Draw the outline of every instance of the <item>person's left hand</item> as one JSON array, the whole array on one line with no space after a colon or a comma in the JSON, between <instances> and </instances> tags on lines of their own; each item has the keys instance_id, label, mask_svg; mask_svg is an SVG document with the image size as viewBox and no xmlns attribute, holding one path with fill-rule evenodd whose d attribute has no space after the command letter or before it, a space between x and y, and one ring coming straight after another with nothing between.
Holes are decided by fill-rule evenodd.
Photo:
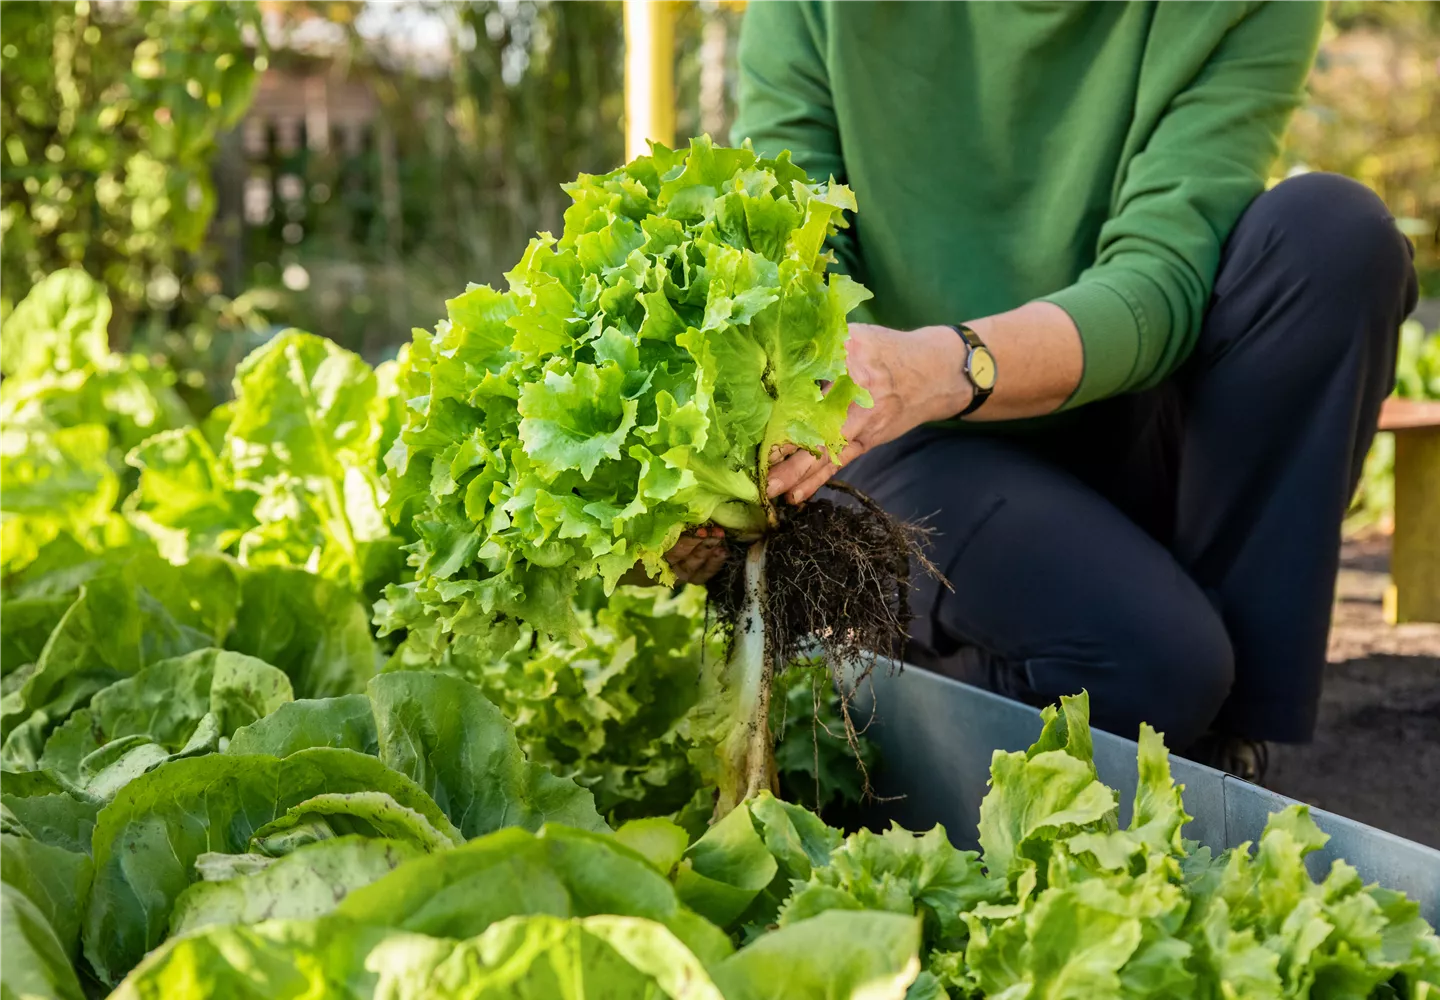
<instances>
[{"instance_id":1,"label":"person's left hand","mask_svg":"<svg viewBox=\"0 0 1440 1000\"><path fill-rule=\"evenodd\" d=\"M971 388L963 376L964 343L954 330L943 326L924 327L908 332L870 324L852 323L846 345L849 376L870 393L874 405L868 409L852 403L842 431L847 443L837 465L827 453L818 458L789 444L771 451L767 493L772 498L783 496L791 504L803 503L844 466L869 450L893 440L921 424L954 416L968 404Z\"/></svg>"}]
</instances>

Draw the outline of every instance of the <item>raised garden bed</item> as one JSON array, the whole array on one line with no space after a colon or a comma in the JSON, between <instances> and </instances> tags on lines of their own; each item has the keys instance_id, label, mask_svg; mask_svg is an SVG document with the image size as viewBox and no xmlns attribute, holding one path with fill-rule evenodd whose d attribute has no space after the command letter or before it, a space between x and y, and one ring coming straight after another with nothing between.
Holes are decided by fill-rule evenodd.
<instances>
[{"instance_id":1,"label":"raised garden bed","mask_svg":"<svg viewBox=\"0 0 1440 1000\"><path fill-rule=\"evenodd\" d=\"M867 821L895 820L908 829L923 830L941 822L957 846L975 847L979 805L986 792L991 758L995 750L1024 750L1041 730L1040 712L1024 704L921 669L882 662L872 674L873 683L860 692L854 709L857 721L872 718L866 734L880 748L882 762L872 779L880 801ZM1432 924L1440 920L1440 851L1326 811L1312 809L1316 822L1332 839L1306 860L1312 875L1321 879L1337 857L1350 862L1365 880L1408 893ZM1173 755L1170 760L1175 781L1183 785L1186 810L1194 818L1183 834L1218 851L1258 839L1268 815L1296 801ZM1136 742L1095 730L1093 755L1101 780L1121 793L1121 823L1127 823L1136 781Z\"/></svg>"}]
</instances>

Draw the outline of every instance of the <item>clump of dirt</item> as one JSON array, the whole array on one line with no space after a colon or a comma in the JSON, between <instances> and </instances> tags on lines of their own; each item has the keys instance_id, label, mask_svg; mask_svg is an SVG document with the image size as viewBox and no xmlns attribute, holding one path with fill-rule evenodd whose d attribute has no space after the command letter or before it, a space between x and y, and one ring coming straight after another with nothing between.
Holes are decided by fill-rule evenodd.
<instances>
[{"instance_id":1,"label":"clump of dirt","mask_svg":"<svg viewBox=\"0 0 1440 1000\"><path fill-rule=\"evenodd\" d=\"M926 554L929 530L894 518L866 495L844 483L832 481L827 487L849 496L855 503L839 503L823 499L778 509L778 523L762 540L766 550L760 612L765 637L766 685L771 682L776 671L817 655L827 665L841 697L841 719L868 797L870 789L850 708L851 694L873 669L877 656L899 656L907 639L912 569L942 577ZM733 649L737 630L744 628L747 597L745 552L739 547L709 585L710 614L724 628L728 628Z\"/></svg>"}]
</instances>

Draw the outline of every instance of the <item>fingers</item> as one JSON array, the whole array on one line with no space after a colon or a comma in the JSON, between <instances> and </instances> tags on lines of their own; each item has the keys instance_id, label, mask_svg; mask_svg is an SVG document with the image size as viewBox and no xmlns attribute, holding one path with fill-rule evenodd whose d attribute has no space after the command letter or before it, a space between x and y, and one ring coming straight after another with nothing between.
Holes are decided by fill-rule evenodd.
<instances>
[{"instance_id":1,"label":"fingers","mask_svg":"<svg viewBox=\"0 0 1440 1000\"><path fill-rule=\"evenodd\" d=\"M815 467L798 483L790 489L786 495L786 500L793 505L801 504L812 497L816 491L828 481L839 471L840 466L826 460L822 462L817 462Z\"/></svg>"},{"instance_id":2,"label":"fingers","mask_svg":"<svg viewBox=\"0 0 1440 1000\"><path fill-rule=\"evenodd\" d=\"M786 493L810 475L816 467L822 464L830 464L828 457L818 459L806 451L798 451L770 469L767 482L767 494L771 499Z\"/></svg>"},{"instance_id":3,"label":"fingers","mask_svg":"<svg viewBox=\"0 0 1440 1000\"><path fill-rule=\"evenodd\" d=\"M702 541L697 537L692 535L683 535L665 555L665 559L674 567L678 566L690 558Z\"/></svg>"},{"instance_id":4,"label":"fingers","mask_svg":"<svg viewBox=\"0 0 1440 1000\"><path fill-rule=\"evenodd\" d=\"M853 439L845 448L838 464L831 461L827 454L819 458L804 452L795 455L771 470L767 491L771 499L783 495L786 501L793 505L805 502L843 467L865 452L865 447Z\"/></svg>"},{"instance_id":5,"label":"fingers","mask_svg":"<svg viewBox=\"0 0 1440 1000\"><path fill-rule=\"evenodd\" d=\"M703 583L718 572L728 556L724 543L724 529L714 525L700 526L691 534L682 537L665 556L679 581L685 583Z\"/></svg>"},{"instance_id":6,"label":"fingers","mask_svg":"<svg viewBox=\"0 0 1440 1000\"><path fill-rule=\"evenodd\" d=\"M781 463L787 458L796 453L799 449L796 444L788 443L773 445L770 451L768 464L772 467Z\"/></svg>"}]
</instances>

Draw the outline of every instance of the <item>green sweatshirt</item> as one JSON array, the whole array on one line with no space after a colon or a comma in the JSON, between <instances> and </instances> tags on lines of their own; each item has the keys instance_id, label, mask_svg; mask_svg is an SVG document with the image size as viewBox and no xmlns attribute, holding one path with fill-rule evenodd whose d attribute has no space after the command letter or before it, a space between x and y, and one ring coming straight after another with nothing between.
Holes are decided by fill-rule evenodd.
<instances>
[{"instance_id":1,"label":"green sweatshirt","mask_svg":"<svg viewBox=\"0 0 1440 1000\"><path fill-rule=\"evenodd\" d=\"M1246 206L1261 191L1312 62L1324 16L1322 3L999 2L991 3L751 2L740 40L740 109L732 141L748 138L767 155L786 148L813 177L831 176L853 187L861 210L837 248L840 265L874 292L867 319L900 328L973 319L1042 298L1064 308L1078 326L1086 356L1082 379L1067 407L1154 385L1182 363L1196 341L1225 239Z\"/></svg>"}]
</instances>

